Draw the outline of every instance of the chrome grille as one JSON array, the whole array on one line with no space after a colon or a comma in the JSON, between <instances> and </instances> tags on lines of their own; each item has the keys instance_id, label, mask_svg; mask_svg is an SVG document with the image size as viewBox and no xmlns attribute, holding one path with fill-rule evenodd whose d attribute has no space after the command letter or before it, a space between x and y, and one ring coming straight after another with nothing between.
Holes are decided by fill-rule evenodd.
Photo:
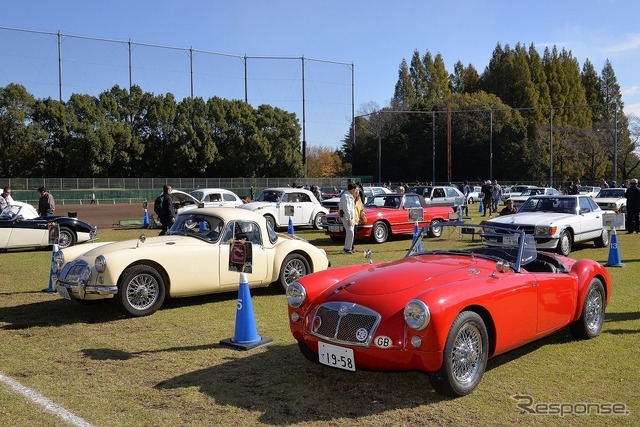
<instances>
[{"instance_id":1,"label":"chrome grille","mask_svg":"<svg viewBox=\"0 0 640 427\"><path fill-rule=\"evenodd\" d=\"M61 281L66 282L79 282L81 278L83 278L87 270L90 270L88 263L82 260L73 260L64 266L58 277Z\"/></svg>"},{"instance_id":2,"label":"chrome grille","mask_svg":"<svg viewBox=\"0 0 640 427\"><path fill-rule=\"evenodd\" d=\"M318 307L311 323L311 331L313 335L334 343L366 347L370 344L374 333L380 321L380 315L374 311L362 306L353 303L341 302L330 302L322 305Z\"/></svg>"}]
</instances>

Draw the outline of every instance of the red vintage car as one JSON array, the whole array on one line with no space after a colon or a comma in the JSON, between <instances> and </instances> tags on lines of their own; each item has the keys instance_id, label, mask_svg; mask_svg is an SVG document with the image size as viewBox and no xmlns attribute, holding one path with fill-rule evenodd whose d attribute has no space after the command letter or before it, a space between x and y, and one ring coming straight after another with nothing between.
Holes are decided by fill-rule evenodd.
<instances>
[{"instance_id":1,"label":"red vintage car","mask_svg":"<svg viewBox=\"0 0 640 427\"><path fill-rule=\"evenodd\" d=\"M519 230L511 230L494 225L468 225L440 224L443 230L441 239L423 239L426 229L415 239L405 258L390 262L347 266L305 276L289 285L287 292L290 327L303 355L310 360L344 370L417 370L427 372L435 390L450 397L470 394L481 380L490 358L551 334L568 326L576 337L584 339L599 336L612 290L611 276L599 262L586 259L577 261L560 255L537 251L533 237Z\"/></svg>"},{"instance_id":2,"label":"red vintage car","mask_svg":"<svg viewBox=\"0 0 640 427\"><path fill-rule=\"evenodd\" d=\"M355 239L370 239L376 243L384 243L391 235L414 234L416 219L420 228L429 225L433 226L429 230L430 237L439 237L442 231L438 224L449 221L450 214L454 214L453 208L442 206L429 207L422 196L417 194L396 194L392 193L376 195L368 199L364 209L367 219L365 223L356 226ZM321 225L327 235L333 240L339 241L345 239L345 231L339 213L335 212L324 216Z\"/></svg>"}]
</instances>

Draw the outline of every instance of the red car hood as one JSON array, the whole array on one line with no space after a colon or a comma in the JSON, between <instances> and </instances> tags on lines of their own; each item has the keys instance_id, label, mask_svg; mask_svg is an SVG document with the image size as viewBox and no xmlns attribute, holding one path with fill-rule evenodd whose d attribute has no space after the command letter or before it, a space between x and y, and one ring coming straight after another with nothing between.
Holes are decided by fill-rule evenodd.
<instances>
[{"instance_id":1,"label":"red car hood","mask_svg":"<svg viewBox=\"0 0 640 427\"><path fill-rule=\"evenodd\" d=\"M466 271L472 268L481 268L480 264L488 262L494 267L496 262L492 262L470 257L453 257L449 255L428 255L405 258L396 262L379 264L354 274L337 283L326 296L326 300L345 300L345 292L354 296L375 296L388 295L408 291L416 296L431 288L477 276Z\"/></svg>"}]
</instances>

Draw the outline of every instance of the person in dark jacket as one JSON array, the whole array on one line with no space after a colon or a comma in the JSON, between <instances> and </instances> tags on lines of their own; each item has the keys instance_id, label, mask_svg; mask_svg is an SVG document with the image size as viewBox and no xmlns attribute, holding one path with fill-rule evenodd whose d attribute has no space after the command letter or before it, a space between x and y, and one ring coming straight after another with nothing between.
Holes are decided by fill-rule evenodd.
<instances>
[{"instance_id":1,"label":"person in dark jacket","mask_svg":"<svg viewBox=\"0 0 640 427\"><path fill-rule=\"evenodd\" d=\"M172 225L175 221L175 215L176 217L175 209L173 205L173 200L171 195L172 191L172 187L165 184L163 187L162 202L160 212L158 215L160 221L162 225L162 230L159 235L165 235L167 231Z\"/></svg>"},{"instance_id":2,"label":"person in dark jacket","mask_svg":"<svg viewBox=\"0 0 640 427\"><path fill-rule=\"evenodd\" d=\"M489 217L493 216L492 215L493 200L492 197L492 188L491 181L486 180L481 188L483 195L483 199L484 211L482 216L486 216L488 212Z\"/></svg>"},{"instance_id":3,"label":"person in dark jacket","mask_svg":"<svg viewBox=\"0 0 640 427\"><path fill-rule=\"evenodd\" d=\"M38 214L42 217L46 217L53 216L55 211L55 201L53 196L43 187L39 187L37 190L40 196L38 206Z\"/></svg>"},{"instance_id":4,"label":"person in dark jacket","mask_svg":"<svg viewBox=\"0 0 640 427\"><path fill-rule=\"evenodd\" d=\"M627 234L631 234L635 232L640 234L640 224L639 220L640 214L640 190L637 185L639 180L635 179L630 179L629 186L625 192L625 197L627 200Z\"/></svg>"}]
</instances>

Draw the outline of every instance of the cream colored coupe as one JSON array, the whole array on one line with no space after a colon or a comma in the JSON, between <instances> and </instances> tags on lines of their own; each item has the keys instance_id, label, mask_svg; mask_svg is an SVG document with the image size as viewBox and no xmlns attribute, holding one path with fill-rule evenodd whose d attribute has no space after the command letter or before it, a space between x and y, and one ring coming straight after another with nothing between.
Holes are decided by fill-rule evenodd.
<instances>
[{"instance_id":1,"label":"cream colored coupe","mask_svg":"<svg viewBox=\"0 0 640 427\"><path fill-rule=\"evenodd\" d=\"M246 272L250 287L260 287L276 283L283 291L300 276L327 269L329 264L326 252L297 237L276 233L263 216L247 210L223 208L199 208L181 212L167 235L119 242L90 243L56 252L53 257L53 279L58 292L64 299L84 301L115 299L126 314L133 316L143 316L152 314L159 309L166 297L183 297L238 290L240 271Z\"/></svg>"}]
</instances>

